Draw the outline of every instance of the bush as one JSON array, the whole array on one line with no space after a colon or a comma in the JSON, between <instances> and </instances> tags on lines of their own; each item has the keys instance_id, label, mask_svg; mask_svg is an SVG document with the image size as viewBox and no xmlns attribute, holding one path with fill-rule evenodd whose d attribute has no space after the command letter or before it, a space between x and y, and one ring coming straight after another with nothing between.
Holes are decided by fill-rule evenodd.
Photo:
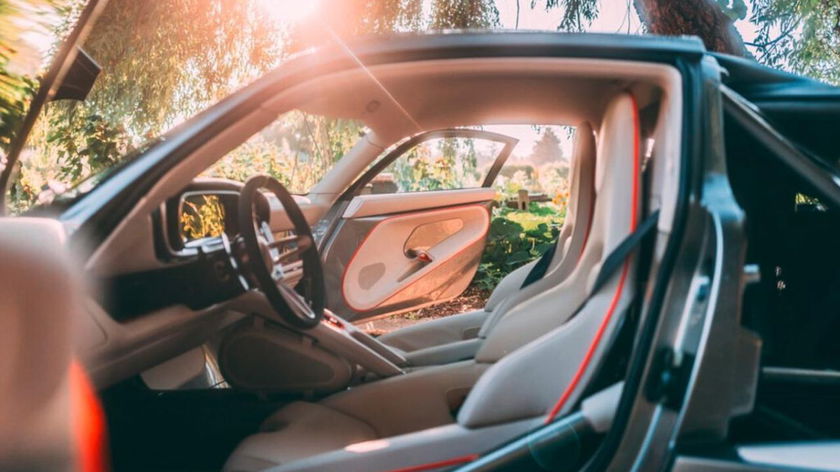
<instances>
[{"instance_id":1,"label":"bush","mask_svg":"<svg viewBox=\"0 0 840 472\"><path fill-rule=\"evenodd\" d=\"M491 222L486 245L477 273L472 284L481 290L492 291L505 276L517 268L539 257L555 243L565 215L565 209L549 204L530 203L529 211L521 211L504 208L495 210L495 216Z\"/></svg>"}]
</instances>

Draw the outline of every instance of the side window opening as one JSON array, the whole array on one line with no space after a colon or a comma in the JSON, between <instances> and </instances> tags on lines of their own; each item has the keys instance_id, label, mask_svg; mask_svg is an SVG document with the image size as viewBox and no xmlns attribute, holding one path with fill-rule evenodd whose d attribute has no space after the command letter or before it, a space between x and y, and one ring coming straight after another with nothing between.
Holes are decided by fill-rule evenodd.
<instances>
[{"instance_id":1,"label":"side window opening","mask_svg":"<svg viewBox=\"0 0 840 472\"><path fill-rule=\"evenodd\" d=\"M400 193L478 188L482 186L485 177L504 147L504 143L480 138L453 136L445 136L422 141L391 163L364 187L362 194Z\"/></svg>"}]
</instances>

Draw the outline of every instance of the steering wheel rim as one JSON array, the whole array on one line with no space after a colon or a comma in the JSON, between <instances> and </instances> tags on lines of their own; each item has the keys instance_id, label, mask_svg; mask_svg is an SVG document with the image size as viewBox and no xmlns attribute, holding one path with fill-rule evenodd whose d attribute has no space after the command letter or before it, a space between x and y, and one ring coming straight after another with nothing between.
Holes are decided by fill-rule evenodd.
<instances>
[{"instance_id":1,"label":"steering wheel rim","mask_svg":"<svg viewBox=\"0 0 840 472\"><path fill-rule=\"evenodd\" d=\"M324 315L324 280L322 264L310 227L297 203L285 187L276 179L268 175L257 175L248 179L240 193L238 212L239 230L243 248L241 262L256 287L265 294L274 309L282 319L296 328L309 329L319 324ZM293 226L296 236L275 239L268 223L270 214L263 219L255 210L260 197L259 189L268 189L278 198ZM300 255L302 275L294 286L287 285L286 280L292 280L297 269L289 269L298 262L284 265L283 262L295 255ZM279 248L295 243L291 251L280 252Z\"/></svg>"}]
</instances>

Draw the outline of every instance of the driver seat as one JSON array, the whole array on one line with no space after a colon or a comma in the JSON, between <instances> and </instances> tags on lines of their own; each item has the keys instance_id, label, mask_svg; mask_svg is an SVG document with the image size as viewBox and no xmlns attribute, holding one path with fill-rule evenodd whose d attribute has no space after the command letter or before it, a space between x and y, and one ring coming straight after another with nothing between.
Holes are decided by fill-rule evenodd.
<instances>
[{"instance_id":1,"label":"driver seat","mask_svg":"<svg viewBox=\"0 0 840 472\"><path fill-rule=\"evenodd\" d=\"M596 146L593 130L589 123L583 122L576 127L576 137L570 164L569 186L570 196L563 225L556 240L553 254L543 277L524 287L523 283L539 260L534 260L516 269L503 278L493 291L482 309L437 319L396 330L378 337L379 341L404 353L413 353L418 357L422 355L421 351L433 353L434 348L476 338L489 319L501 317L512 308L564 280L574 269L585 247L592 220L595 196L594 185Z\"/></svg>"},{"instance_id":2,"label":"driver seat","mask_svg":"<svg viewBox=\"0 0 840 472\"><path fill-rule=\"evenodd\" d=\"M634 98L627 92L618 92L606 106L600 127L595 185L597 196L590 239L573 273L557 286L548 288L495 322L474 359L426 368L342 391L317 403L295 402L284 407L266 420L260 432L243 439L229 459L224 470L238 472L270 469L274 472L439 470L470 461L489 450L540 425L571 412L602 362L633 297L635 263L631 255L611 278L591 294L599 267L613 250L637 228L640 199L640 132L638 110Z\"/></svg>"}]
</instances>

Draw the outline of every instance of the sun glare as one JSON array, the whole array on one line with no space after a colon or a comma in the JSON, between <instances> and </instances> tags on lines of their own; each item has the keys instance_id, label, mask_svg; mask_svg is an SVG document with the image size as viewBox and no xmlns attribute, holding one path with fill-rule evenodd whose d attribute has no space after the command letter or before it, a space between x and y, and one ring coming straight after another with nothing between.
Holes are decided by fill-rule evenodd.
<instances>
[{"instance_id":1,"label":"sun glare","mask_svg":"<svg viewBox=\"0 0 840 472\"><path fill-rule=\"evenodd\" d=\"M262 9L274 19L279 22L289 24L298 22L312 14L319 4L319 0L258 0Z\"/></svg>"}]
</instances>

